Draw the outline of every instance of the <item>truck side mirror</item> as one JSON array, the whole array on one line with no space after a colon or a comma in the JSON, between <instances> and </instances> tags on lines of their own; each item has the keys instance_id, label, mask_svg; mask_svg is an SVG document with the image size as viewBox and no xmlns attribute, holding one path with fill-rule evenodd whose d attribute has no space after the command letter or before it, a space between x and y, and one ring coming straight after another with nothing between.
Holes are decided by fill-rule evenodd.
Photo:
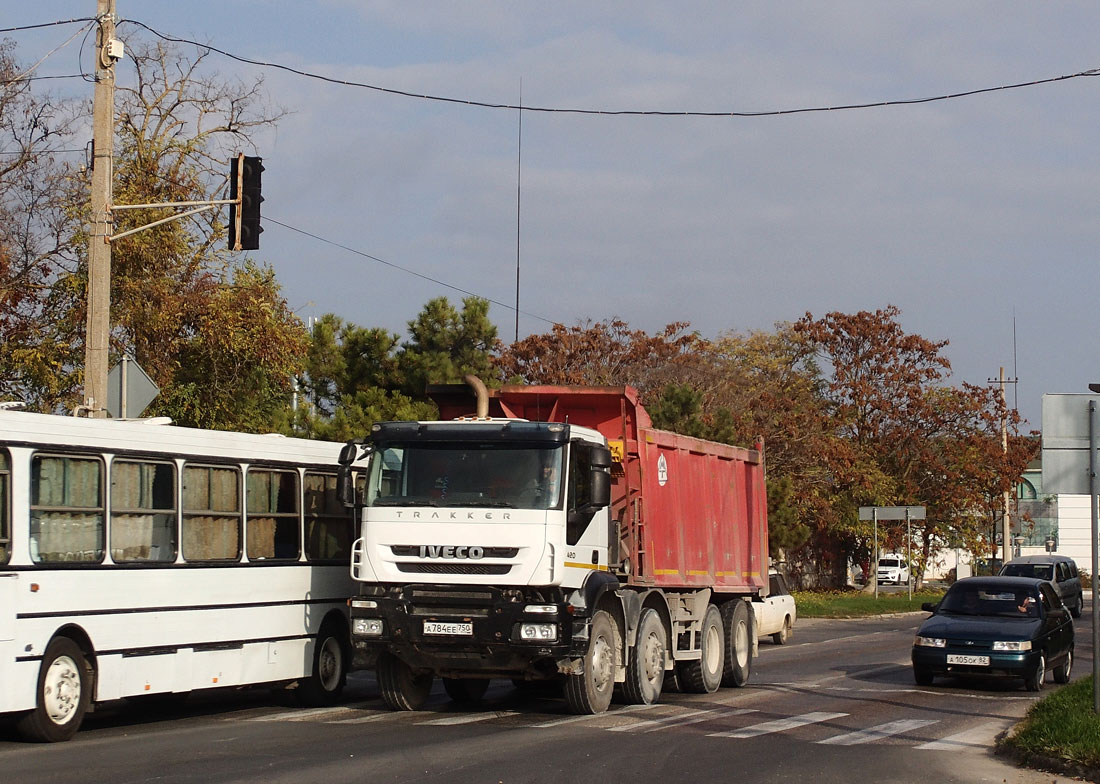
<instances>
[{"instance_id":1,"label":"truck side mirror","mask_svg":"<svg viewBox=\"0 0 1100 784\"><path fill-rule=\"evenodd\" d=\"M339 466L337 475L336 494L339 501L346 508L353 508L356 504L354 480L351 464L355 461L358 453L358 448L353 442L349 442L342 447L338 458Z\"/></svg>"},{"instance_id":2,"label":"truck side mirror","mask_svg":"<svg viewBox=\"0 0 1100 784\"><path fill-rule=\"evenodd\" d=\"M594 468L591 475L591 499L590 504L592 508L602 508L606 506L610 503L610 474L605 470Z\"/></svg>"}]
</instances>

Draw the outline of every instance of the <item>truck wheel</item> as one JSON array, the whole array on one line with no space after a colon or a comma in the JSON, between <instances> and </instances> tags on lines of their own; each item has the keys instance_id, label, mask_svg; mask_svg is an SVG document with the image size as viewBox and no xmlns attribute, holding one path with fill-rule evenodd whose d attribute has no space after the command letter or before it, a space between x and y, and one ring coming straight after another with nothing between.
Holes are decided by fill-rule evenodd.
<instances>
[{"instance_id":1,"label":"truck wheel","mask_svg":"<svg viewBox=\"0 0 1100 784\"><path fill-rule=\"evenodd\" d=\"M489 686L489 680L476 678L443 678L444 689L450 698L456 703L466 705L474 704L481 700Z\"/></svg>"},{"instance_id":2,"label":"truck wheel","mask_svg":"<svg viewBox=\"0 0 1100 784\"><path fill-rule=\"evenodd\" d=\"M790 616L785 616L781 630L772 635L773 641L775 644L784 645L789 639L792 632L792 626Z\"/></svg>"},{"instance_id":3,"label":"truck wheel","mask_svg":"<svg viewBox=\"0 0 1100 784\"><path fill-rule=\"evenodd\" d=\"M383 700L392 710L413 711L421 709L427 700L432 687L433 677L430 673L415 673L409 665L391 653L385 652L379 658L377 666L377 676Z\"/></svg>"},{"instance_id":4,"label":"truck wheel","mask_svg":"<svg viewBox=\"0 0 1100 784\"><path fill-rule=\"evenodd\" d=\"M598 611L592 616L589 632L589 645L583 661L583 673L566 676L565 684L565 698L572 713L579 714L594 714L606 711L610 704L614 689L615 659L616 640L613 621L606 611Z\"/></svg>"},{"instance_id":5,"label":"truck wheel","mask_svg":"<svg viewBox=\"0 0 1100 784\"><path fill-rule=\"evenodd\" d=\"M700 637L701 645L701 659L682 662L678 666L678 673L681 690L691 693L714 693L722 682L726 652L724 628L719 610L712 604L707 607L703 620Z\"/></svg>"},{"instance_id":6,"label":"truck wheel","mask_svg":"<svg viewBox=\"0 0 1100 784\"><path fill-rule=\"evenodd\" d=\"M86 658L78 645L67 637L58 637L49 643L43 656L37 684L35 708L18 719L17 728L23 739L38 742L56 742L69 740L78 730L91 702L92 676Z\"/></svg>"},{"instance_id":7,"label":"truck wheel","mask_svg":"<svg viewBox=\"0 0 1100 784\"><path fill-rule=\"evenodd\" d=\"M322 706L334 704L339 698L346 683L348 661L343 641L346 636L338 633L336 624L329 623L323 626L316 640L311 674L300 682L296 690L296 698L301 704L311 706Z\"/></svg>"},{"instance_id":8,"label":"truck wheel","mask_svg":"<svg viewBox=\"0 0 1100 784\"><path fill-rule=\"evenodd\" d=\"M626 676L622 689L626 701L632 704L651 704L657 701L662 691L665 672L666 646L666 631L658 611L648 607L640 615L636 644L629 654Z\"/></svg>"},{"instance_id":9,"label":"truck wheel","mask_svg":"<svg viewBox=\"0 0 1100 784\"><path fill-rule=\"evenodd\" d=\"M722 620L725 633L726 651L721 682L724 687L741 687L749 680L751 669L753 616L746 602L739 599L735 599L725 603L722 607Z\"/></svg>"}]
</instances>

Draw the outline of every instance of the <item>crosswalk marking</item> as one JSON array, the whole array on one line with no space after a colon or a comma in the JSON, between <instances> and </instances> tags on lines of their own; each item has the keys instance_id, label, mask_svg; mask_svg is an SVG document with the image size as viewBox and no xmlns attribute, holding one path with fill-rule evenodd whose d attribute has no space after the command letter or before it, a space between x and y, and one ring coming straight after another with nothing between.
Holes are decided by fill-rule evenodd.
<instances>
[{"instance_id":1,"label":"crosswalk marking","mask_svg":"<svg viewBox=\"0 0 1100 784\"><path fill-rule=\"evenodd\" d=\"M727 732L710 733L709 737L749 738L761 735L782 732L811 724L823 722L847 716L847 713L822 712L812 712L784 719L779 719Z\"/></svg>"},{"instance_id":2,"label":"crosswalk marking","mask_svg":"<svg viewBox=\"0 0 1100 784\"><path fill-rule=\"evenodd\" d=\"M324 723L331 724L358 724L367 723L393 717L395 712L387 711L371 714L364 716L359 716L347 719L334 720L330 720Z\"/></svg>"},{"instance_id":3,"label":"crosswalk marking","mask_svg":"<svg viewBox=\"0 0 1100 784\"><path fill-rule=\"evenodd\" d=\"M995 721L981 724L967 730L940 739L940 740L919 745L914 748L929 750L957 750L967 748L987 748L991 746L996 736L1004 727L1004 723Z\"/></svg>"},{"instance_id":4,"label":"crosswalk marking","mask_svg":"<svg viewBox=\"0 0 1100 784\"><path fill-rule=\"evenodd\" d=\"M425 725L440 726L457 725L481 722L516 714L516 711L494 711L496 712L473 713L456 716L440 718L422 722L420 724Z\"/></svg>"},{"instance_id":5,"label":"crosswalk marking","mask_svg":"<svg viewBox=\"0 0 1100 784\"><path fill-rule=\"evenodd\" d=\"M582 715L576 715L531 725L531 728L548 728L576 722L590 720L602 717L613 716L628 712L640 710L647 710L656 707L655 703L650 705L629 705L616 710L612 712Z\"/></svg>"},{"instance_id":6,"label":"crosswalk marking","mask_svg":"<svg viewBox=\"0 0 1100 784\"><path fill-rule=\"evenodd\" d=\"M245 720L252 722L297 721L305 721L312 720L320 716L328 714L333 714L345 711L352 706L333 706L331 707L320 708L309 710L296 710L253 717Z\"/></svg>"},{"instance_id":7,"label":"crosswalk marking","mask_svg":"<svg viewBox=\"0 0 1100 784\"><path fill-rule=\"evenodd\" d=\"M623 725L607 728L609 731L622 732L648 732L665 729L671 726L683 726L697 723L722 716L733 715L756 712L755 709L734 709L721 711L717 709L703 709L690 711L660 718L642 720L629 725Z\"/></svg>"},{"instance_id":8,"label":"crosswalk marking","mask_svg":"<svg viewBox=\"0 0 1100 784\"><path fill-rule=\"evenodd\" d=\"M932 724L937 723L938 720L927 720L914 719L910 720L899 720L835 736L817 742L821 744L836 745L858 745L910 731Z\"/></svg>"}]
</instances>

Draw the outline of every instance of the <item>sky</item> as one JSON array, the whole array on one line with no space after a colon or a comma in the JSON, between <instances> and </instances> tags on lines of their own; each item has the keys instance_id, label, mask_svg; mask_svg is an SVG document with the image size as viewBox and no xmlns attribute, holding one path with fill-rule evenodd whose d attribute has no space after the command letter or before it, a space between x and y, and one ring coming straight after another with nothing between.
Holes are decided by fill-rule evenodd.
<instances>
[{"instance_id":1,"label":"sky","mask_svg":"<svg viewBox=\"0 0 1100 784\"><path fill-rule=\"evenodd\" d=\"M649 332L683 321L705 337L767 329L804 316L899 307L903 329L947 344L953 383L986 384L1005 369L1008 401L1038 430L1043 393L1083 392L1100 374L1093 307L1098 288L1100 79L1089 76L922 103L898 103L1043 80L1100 69L1100 3L966 2L899 3L853 0L790 2L586 2L366 0L117 1L118 14L169 36L198 41L242 57L384 89L345 86L212 54L207 61L227 80L263 78L269 100L290 113L245 153L263 156L264 232L255 258L273 266L291 307L304 319L334 312L346 320L407 335L407 324L433 297L485 296L502 340L612 317ZM0 28L94 16L96 0L5 2ZM80 29L70 25L7 33L23 62L34 63ZM92 58L79 37L43 61L36 75L64 75ZM91 96L91 85L75 78L50 82L57 89ZM117 68L120 86L134 80L125 59ZM149 33L122 24L122 36ZM866 104L868 108L794 111Z\"/></svg>"}]
</instances>

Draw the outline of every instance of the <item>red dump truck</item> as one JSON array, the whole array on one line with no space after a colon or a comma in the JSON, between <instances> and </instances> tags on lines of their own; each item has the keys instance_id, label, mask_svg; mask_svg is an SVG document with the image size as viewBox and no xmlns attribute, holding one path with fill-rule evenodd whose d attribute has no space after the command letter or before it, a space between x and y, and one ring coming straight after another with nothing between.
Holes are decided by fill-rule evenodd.
<instances>
[{"instance_id":1,"label":"red dump truck","mask_svg":"<svg viewBox=\"0 0 1100 784\"><path fill-rule=\"evenodd\" d=\"M361 534L353 548L352 574L361 586L350 605L358 661L376 669L384 701L394 709L414 710L423 706L435 677L441 677L452 700L478 701L492 678L510 678L519 686L538 680L561 680L570 710L580 714L605 711L617 687L628 702L647 704L658 700L667 677L675 677L680 690L705 693L747 682L756 643L751 602L767 594L768 539L762 446L748 450L655 429L631 387L506 386L492 391L470 376L468 386L433 387L441 421L378 423L364 442L346 447L347 461L370 452L369 472L359 479L355 496L361 507ZM350 467L343 484L352 499Z\"/></svg>"}]
</instances>

